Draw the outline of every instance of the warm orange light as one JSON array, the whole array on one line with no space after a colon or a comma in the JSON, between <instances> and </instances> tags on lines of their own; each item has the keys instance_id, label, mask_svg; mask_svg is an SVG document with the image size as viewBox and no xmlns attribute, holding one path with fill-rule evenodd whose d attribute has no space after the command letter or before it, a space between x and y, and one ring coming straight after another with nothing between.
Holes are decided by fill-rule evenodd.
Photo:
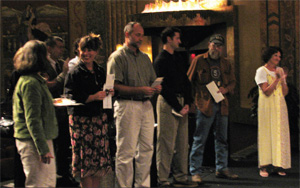
<instances>
[{"instance_id":1,"label":"warm orange light","mask_svg":"<svg viewBox=\"0 0 300 188\"><path fill-rule=\"evenodd\" d=\"M144 36L142 44L140 47L140 50L147 54L149 57L152 63L153 59L152 54L152 50L151 37L147 36ZM124 46L121 44L117 44L116 46L116 50L120 49L120 48Z\"/></svg>"},{"instance_id":2,"label":"warm orange light","mask_svg":"<svg viewBox=\"0 0 300 188\"><path fill-rule=\"evenodd\" d=\"M152 51L152 49L151 44L146 44L145 46L141 47L141 50L148 55L151 61L152 62L153 62Z\"/></svg>"},{"instance_id":3,"label":"warm orange light","mask_svg":"<svg viewBox=\"0 0 300 188\"><path fill-rule=\"evenodd\" d=\"M145 52L149 57L151 61L152 63L153 61L152 53L150 52Z\"/></svg>"},{"instance_id":4,"label":"warm orange light","mask_svg":"<svg viewBox=\"0 0 300 188\"><path fill-rule=\"evenodd\" d=\"M165 1L161 0L155 0L155 3L150 3L145 5L145 9L142 13L164 12L171 11L176 11L195 10L201 10L216 9L221 8L225 6L227 6L227 0L180 0L177 2L171 1L167 3Z\"/></svg>"},{"instance_id":5,"label":"warm orange light","mask_svg":"<svg viewBox=\"0 0 300 188\"><path fill-rule=\"evenodd\" d=\"M120 48L124 46L121 44L117 44L116 46L116 50L120 49Z\"/></svg>"},{"instance_id":6,"label":"warm orange light","mask_svg":"<svg viewBox=\"0 0 300 188\"><path fill-rule=\"evenodd\" d=\"M152 46L151 37L149 36L144 36L143 39L142 45L140 46L140 50L148 55L151 61L152 62L153 62L152 51Z\"/></svg>"}]
</instances>

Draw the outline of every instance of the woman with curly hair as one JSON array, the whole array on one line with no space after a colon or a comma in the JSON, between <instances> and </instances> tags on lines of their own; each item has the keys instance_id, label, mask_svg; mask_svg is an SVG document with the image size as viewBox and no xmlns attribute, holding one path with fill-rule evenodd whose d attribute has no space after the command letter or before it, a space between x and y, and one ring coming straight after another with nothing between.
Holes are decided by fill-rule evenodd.
<instances>
[{"instance_id":1,"label":"woman with curly hair","mask_svg":"<svg viewBox=\"0 0 300 188\"><path fill-rule=\"evenodd\" d=\"M72 152L72 173L75 178L80 178L81 187L98 187L100 182L100 177L105 175L111 168L111 161L108 136L108 114L103 109L103 99L109 94L114 95L114 90L103 91L103 86L106 81L106 71L95 62L95 58L102 46L102 41L99 35L96 35L92 33L81 38L79 42L79 56L80 60L79 64L74 67L68 75L66 86L67 93L72 95L74 100L79 103L83 103L84 105L72 107L74 108L69 111L70 115L69 118Z\"/></svg>"}]
</instances>

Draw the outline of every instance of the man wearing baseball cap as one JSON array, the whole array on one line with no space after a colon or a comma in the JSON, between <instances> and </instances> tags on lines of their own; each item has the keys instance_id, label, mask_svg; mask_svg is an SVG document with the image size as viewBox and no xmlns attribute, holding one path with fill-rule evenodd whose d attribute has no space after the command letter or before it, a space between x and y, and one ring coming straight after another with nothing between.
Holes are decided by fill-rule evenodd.
<instances>
[{"instance_id":1,"label":"man wearing baseball cap","mask_svg":"<svg viewBox=\"0 0 300 188\"><path fill-rule=\"evenodd\" d=\"M208 52L199 55L195 57L191 64L187 74L192 84L193 90L193 95L197 109L196 110L196 126L193 137L193 142L190 154L190 172L192 176L192 181L201 183L202 179L201 178L203 157L205 144L211 127L213 127L215 143L216 178L236 179L239 177L235 174L230 173L228 166L228 148L227 137L228 117L229 113L228 108L228 96L234 92L236 81L233 68L224 56L224 47L225 41L223 36L219 34L215 34L210 37L208 48ZM213 81L217 85L219 94L220 93L226 98L219 102L216 102L207 88L206 85Z\"/></svg>"}]
</instances>

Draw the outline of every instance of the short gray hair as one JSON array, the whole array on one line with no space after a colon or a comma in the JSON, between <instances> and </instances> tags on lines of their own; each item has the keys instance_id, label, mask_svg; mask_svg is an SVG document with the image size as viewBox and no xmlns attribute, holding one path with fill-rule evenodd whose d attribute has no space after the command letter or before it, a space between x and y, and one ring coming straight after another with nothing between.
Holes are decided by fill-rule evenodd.
<instances>
[{"instance_id":1,"label":"short gray hair","mask_svg":"<svg viewBox=\"0 0 300 188\"><path fill-rule=\"evenodd\" d=\"M51 36L53 37L49 37L45 42L47 47L48 46L52 48L54 48L56 45L56 41L60 41L60 42L64 43L64 41L61 37L57 36Z\"/></svg>"},{"instance_id":2,"label":"short gray hair","mask_svg":"<svg viewBox=\"0 0 300 188\"><path fill-rule=\"evenodd\" d=\"M133 31L133 29L134 25L138 24L141 25L139 22L129 22L124 28L124 35L127 31L130 35Z\"/></svg>"}]
</instances>

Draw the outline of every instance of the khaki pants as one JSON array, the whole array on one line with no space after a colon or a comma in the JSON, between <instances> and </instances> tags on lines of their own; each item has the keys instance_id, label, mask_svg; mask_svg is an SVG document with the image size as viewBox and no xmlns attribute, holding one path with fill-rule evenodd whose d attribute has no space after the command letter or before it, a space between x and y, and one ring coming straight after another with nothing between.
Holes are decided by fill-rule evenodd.
<instances>
[{"instance_id":1,"label":"khaki pants","mask_svg":"<svg viewBox=\"0 0 300 188\"><path fill-rule=\"evenodd\" d=\"M25 186L26 187L56 187L56 165L55 158L51 160L50 164L46 164L41 162L40 160L40 156L38 153L34 143L32 140L22 140L16 139L16 145L18 152L20 155L23 166L23 169L26 177ZM47 142L51 153L54 157L54 153L53 144L52 140L48 140Z\"/></svg>"},{"instance_id":2,"label":"khaki pants","mask_svg":"<svg viewBox=\"0 0 300 188\"><path fill-rule=\"evenodd\" d=\"M168 181L171 168L173 177L178 181L186 181L188 173L188 115L181 117L174 116L172 113L172 108L165 100L160 94L157 100L157 117L158 119L157 136L156 161L157 167L158 182L160 183ZM178 101L183 105L183 98L178 96Z\"/></svg>"},{"instance_id":3,"label":"khaki pants","mask_svg":"<svg viewBox=\"0 0 300 188\"><path fill-rule=\"evenodd\" d=\"M132 187L133 181L133 173L135 173L134 187L150 187L150 169L152 161L153 149L154 123L154 118L153 109L152 105L150 101L140 102L142 101L121 100L117 100L114 105L115 108L116 126L117 131L116 136L116 143L117 147L116 158L116 176L117 182L116 187ZM135 171L133 168L133 159L135 159Z\"/></svg>"}]
</instances>

